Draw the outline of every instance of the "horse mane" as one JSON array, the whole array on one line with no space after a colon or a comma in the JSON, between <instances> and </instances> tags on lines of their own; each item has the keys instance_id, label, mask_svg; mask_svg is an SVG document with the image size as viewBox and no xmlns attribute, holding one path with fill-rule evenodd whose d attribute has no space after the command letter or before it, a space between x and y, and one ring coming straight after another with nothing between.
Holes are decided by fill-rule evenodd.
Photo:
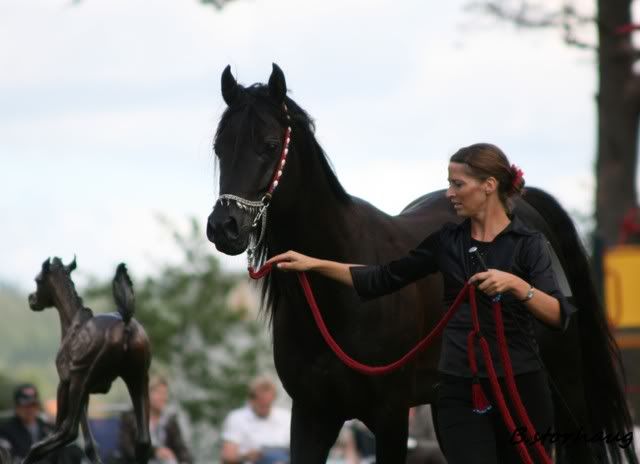
<instances>
[{"instance_id":1,"label":"horse mane","mask_svg":"<svg viewBox=\"0 0 640 464\"><path fill-rule=\"evenodd\" d=\"M77 291L74 283L69 273L60 258L54 257L51 262L51 267L49 273L55 270L59 269L63 274L65 278L61 284L66 286L70 293L71 298L73 298L78 302L79 307L83 308L85 307L82 299L79 295Z\"/></svg>"},{"instance_id":2,"label":"horse mane","mask_svg":"<svg viewBox=\"0 0 640 464\"><path fill-rule=\"evenodd\" d=\"M284 126L290 124L293 132L293 141L295 148L295 154L306 153L300 160L303 165L309 163L308 156L313 156L320 164L322 173L337 201L342 204L349 204L353 201L340 182L335 172L333 165L315 137L315 123L308 113L303 109L291 98L285 95L285 103L291 120L287 121L285 112L275 104L266 85L257 83L243 89L243 97L240 102L232 106L228 106L222 114L214 139L214 149L217 140L231 118L238 113L245 112L245 117L250 118L250 133L254 136L256 123L261 120L260 113L267 113L276 119ZM277 273L271 273L258 281L260 287L261 299L260 313L266 315L270 325L273 320L273 310L276 306L280 295L280 288L287 288L287 293L294 291L298 284L296 279L289 279ZM255 251L256 268L260 267L268 258L267 239L263 241ZM266 237L271 233L267 228ZM215 164L214 169L217 169L217 157Z\"/></svg>"}]
</instances>

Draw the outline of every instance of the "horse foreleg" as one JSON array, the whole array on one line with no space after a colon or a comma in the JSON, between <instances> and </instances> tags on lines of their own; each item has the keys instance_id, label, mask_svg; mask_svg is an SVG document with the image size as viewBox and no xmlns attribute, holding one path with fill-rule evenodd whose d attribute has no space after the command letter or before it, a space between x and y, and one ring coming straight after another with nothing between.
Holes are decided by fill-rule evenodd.
<instances>
[{"instance_id":1,"label":"horse foreleg","mask_svg":"<svg viewBox=\"0 0 640 464\"><path fill-rule=\"evenodd\" d=\"M369 427L375 434L376 444L376 464L394 464L406 462L408 433L408 408L398 408L390 411L386 410L377 417L375 424Z\"/></svg>"},{"instance_id":2,"label":"horse foreleg","mask_svg":"<svg viewBox=\"0 0 640 464\"><path fill-rule=\"evenodd\" d=\"M87 396L82 413L81 420L81 424L85 445L85 453L89 460L94 464L101 464L101 460L97 452L97 448L96 443L91 431L88 421L88 416L89 396Z\"/></svg>"},{"instance_id":3,"label":"horse foreleg","mask_svg":"<svg viewBox=\"0 0 640 464\"><path fill-rule=\"evenodd\" d=\"M291 430L291 464L325 464L331 447L335 442L344 420L324 411L307 409L300 406L298 402L294 401L292 409Z\"/></svg>"},{"instance_id":4,"label":"horse foreleg","mask_svg":"<svg viewBox=\"0 0 640 464\"><path fill-rule=\"evenodd\" d=\"M63 420L67 415L68 406L68 402L69 380L61 380L58 386L57 391L57 401L56 399L57 407L55 425L56 430L60 428Z\"/></svg>"},{"instance_id":5,"label":"horse foreleg","mask_svg":"<svg viewBox=\"0 0 640 464\"><path fill-rule=\"evenodd\" d=\"M144 374L134 378L128 377L124 379L126 384L133 404L136 422L137 435L136 440L136 462L139 464L147 464L150 457L150 453L151 445L149 427L149 403L148 374L145 372Z\"/></svg>"},{"instance_id":6,"label":"horse foreleg","mask_svg":"<svg viewBox=\"0 0 640 464\"><path fill-rule=\"evenodd\" d=\"M82 378L78 376L69 382L69 388L66 394L68 399L73 398L78 398L78 401L69 401L66 410L65 418L58 414L58 426L54 433L34 445L24 459L23 464L30 464L39 461L47 456L53 451L62 447L71 442L77 438L80 418L87 394L86 386Z\"/></svg>"}]
</instances>

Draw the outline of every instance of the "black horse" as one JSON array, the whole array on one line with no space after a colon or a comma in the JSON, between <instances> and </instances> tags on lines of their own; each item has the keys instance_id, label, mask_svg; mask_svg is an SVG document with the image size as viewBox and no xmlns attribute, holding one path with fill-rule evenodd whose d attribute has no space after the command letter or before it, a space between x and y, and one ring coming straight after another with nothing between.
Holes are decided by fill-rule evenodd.
<instances>
[{"instance_id":1,"label":"black horse","mask_svg":"<svg viewBox=\"0 0 640 464\"><path fill-rule=\"evenodd\" d=\"M430 193L412 202L397 216L388 215L363 200L349 195L339 182L314 135L314 125L308 114L286 95L285 74L274 64L268 85L256 84L246 88L236 82L227 66L222 75L222 94L227 106L217 129L214 146L219 166L221 196L208 219L207 234L218 250L234 256L247 250L251 233L264 234L255 248L256 267L271 256L292 249L316 257L350 263L383 263L403 255L446 221L459 221L442 191ZM326 345L315 324L295 274L273 272L261 281L263 304L271 318L276 370L293 402L291 433L292 463L323 464L345 419L361 419L376 436L377 464L404 463L407 440L407 412L411 405L434 402L439 342L423 353L416 361L394 373L372 378L346 368ZM588 261L569 216L553 198L542 191L531 187L525 197L517 202L515 211L527 224L545 233L557 254L579 310L566 332L559 335L538 324L537 337L545 363L558 388L554 395L557 430L583 437L556 449L558 463L620 462L622 449L615 440L606 445L602 439L588 443L584 435L608 433L623 435L632 429L624 394L619 352L613 340L590 275ZM360 361L378 366L398 359L432 328L443 315L441 275L429 276L393 294L363 303L352 289L311 272L308 277L330 332L345 351ZM265 195L284 150L286 127L292 128L289 152L272 195ZM254 221L261 197L268 206L268 220ZM385 189L384 178L371 180ZM630 462L637 463L637 459L626 453Z\"/></svg>"}]
</instances>

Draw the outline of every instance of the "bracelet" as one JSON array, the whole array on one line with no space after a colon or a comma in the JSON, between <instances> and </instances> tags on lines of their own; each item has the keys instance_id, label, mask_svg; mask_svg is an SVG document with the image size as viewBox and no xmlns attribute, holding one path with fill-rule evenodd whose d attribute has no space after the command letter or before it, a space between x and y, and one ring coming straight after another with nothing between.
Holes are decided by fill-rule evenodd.
<instances>
[{"instance_id":1,"label":"bracelet","mask_svg":"<svg viewBox=\"0 0 640 464\"><path fill-rule=\"evenodd\" d=\"M530 287L525 298L519 301L523 303L528 301L533 298L534 294L534 288L535 287L531 286Z\"/></svg>"}]
</instances>

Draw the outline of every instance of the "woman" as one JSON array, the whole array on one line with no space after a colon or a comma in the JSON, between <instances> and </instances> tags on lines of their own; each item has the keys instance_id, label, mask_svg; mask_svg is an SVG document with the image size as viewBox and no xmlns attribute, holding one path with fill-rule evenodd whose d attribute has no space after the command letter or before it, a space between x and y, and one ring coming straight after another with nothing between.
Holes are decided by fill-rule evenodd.
<instances>
[{"instance_id":1,"label":"woman","mask_svg":"<svg viewBox=\"0 0 640 464\"><path fill-rule=\"evenodd\" d=\"M444 280L445 306L449 306L467 281L476 285L481 329L490 346L493 361L499 359L494 322L491 313L491 298L501 293L506 337L520 395L537 432L542 434L550 430L553 424L553 407L546 377L538 358L538 348L534 335L534 318L555 329L564 331L575 308L568 303L560 291L553 273L549 251L543 235L524 226L517 216L511 214L512 197L522 193L524 182L521 171L511 164L500 148L490 144L475 144L461 149L452 156L448 168L448 189L446 194L458 216L466 219L459 224L448 223L427 237L406 256L382 265L356 265L318 259L291 251L270 258L267 263L277 262L277 268L286 271L314 271L353 287L363 300L390 293L431 273L441 272ZM467 335L472 327L469 304L463 303L444 329L439 369L441 375L436 406L440 442L449 464L520 462L515 444L521 437L509 434L496 407L480 415L472 411L471 392L472 376L467 359ZM486 369L480 350L476 348L480 381L485 392L491 392ZM502 386L505 391L502 367L499 362L494 364ZM478 248L481 259L466 252L472 245ZM543 440L543 444L549 452L551 442Z\"/></svg>"},{"instance_id":2,"label":"woman","mask_svg":"<svg viewBox=\"0 0 640 464\"><path fill-rule=\"evenodd\" d=\"M167 380L161 376L153 376L149 383L149 398L150 410L149 425L152 447L152 456L149 463L154 464L191 464L193 459L183 439L176 412L167 407L169 392ZM123 418L120 433L120 451L125 462L135 462L135 444L134 440L136 427L134 415L128 412Z\"/></svg>"}]
</instances>

